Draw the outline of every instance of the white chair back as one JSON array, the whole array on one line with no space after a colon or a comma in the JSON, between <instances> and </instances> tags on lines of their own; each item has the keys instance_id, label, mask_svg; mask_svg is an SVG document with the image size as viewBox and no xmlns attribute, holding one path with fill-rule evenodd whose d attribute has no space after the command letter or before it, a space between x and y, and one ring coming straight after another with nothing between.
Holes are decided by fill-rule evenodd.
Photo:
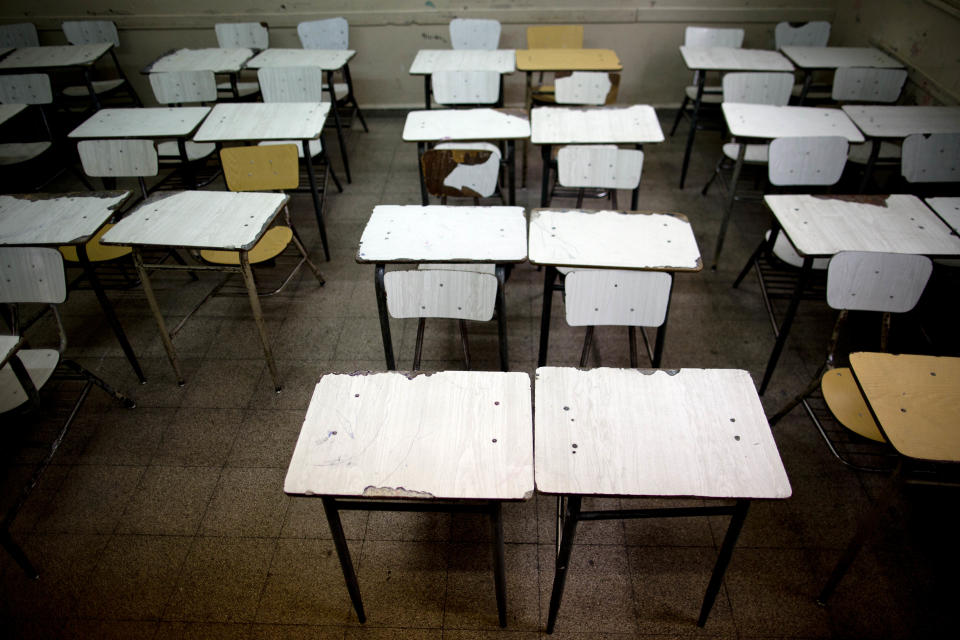
<instances>
[{"instance_id":1,"label":"white chair back","mask_svg":"<svg viewBox=\"0 0 960 640\"><path fill-rule=\"evenodd\" d=\"M499 177L501 154L497 147L489 143L450 142L439 144L422 154L421 161L425 184L429 193L435 196L473 197L478 198L489 197L495 193Z\"/></svg>"},{"instance_id":2,"label":"white chair back","mask_svg":"<svg viewBox=\"0 0 960 640\"><path fill-rule=\"evenodd\" d=\"M684 45L692 47L731 47L738 48L742 47L745 33L744 29L738 28L717 28L688 26L685 30Z\"/></svg>"},{"instance_id":3,"label":"white chair back","mask_svg":"<svg viewBox=\"0 0 960 640\"><path fill-rule=\"evenodd\" d=\"M499 21L491 19L464 19L456 18L450 21L449 29L452 49L489 50L494 50L498 48L501 30L501 25Z\"/></svg>"},{"instance_id":4,"label":"white chair back","mask_svg":"<svg viewBox=\"0 0 960 640\"><path fill-rule=\"evenodd\" d=\"M850 102L891 103L896 101L899 97L907 76L907 71L903 69L890 69L862 67L838 68L834 75L832 94L832 99L836 101Z\"/></svg>"},{"instance_id":5,"label":"white chair back","mask_svg":"<svg viewBox=\"0 0 960 640\"><path fill-rule=\"evenodd\" d=\"M826 46L829 39L831 24L826 21L812 21L801 23L792 23L784 21L777 24L774 33L775 50L779 50L784 46L814 46L819 47Z\"/></svg>"},{"instance_id":6,"label":"white chair back","mask_svg":"<svg viewBox=\"0 0 960 640\"><path fill-rule=\"evenodd\" d=\"M325 83L323 71L316 67L271 67L258 70L258 77L264 102L330 102L329 97L325 97L323 90Z\"/></svg>"},{"instance_id":7,"label":"white chair back","mask_svg":"<svg viewBox=\"0 0 960 640\"><path fill-rule=\"evenodd\" d=\"M664 323L669 302L672 280L669 274L664 272L605 269L575 269L566 275L565 286L565 306L567 323L572 326L600 326L604 325L658 327Z\"/></svg>"},{"instance_id":8,"label":"white chair back","mask_svg":"<svg viewBox=\"0 0 960 640\"><path fill-rule=\"evenodd\" d=\"M826 186L836 184L843 173L848 151L848 142L845 138L836 136L826 137L791 137L774 139L769 145L768 174L770 183L777 186Z\"/></svg>"},{"instance_id":9,"label":"white chair back","mask_svg":"<svg viewBox=\"0 0 960 640\"><path fill-rule=\"evenodd\" d=\"M125 139L102 139L98 140L85 140L78 143L77 148L84 171L89 177L141 177L156 176L158 172L158 156L153 140Z\"/></svg>"},{"instance_id":10,"label":"white chair back","mask_svg":"<svg viewBox=\"0 0 960 640\"><path fill-rule=\"evenodd\" d=\"M938 182L960 182L960 133L942 134L914 134L906 137L903 143L901 153L901 173L908 182L915 183Z\"/></svg>"},{"instance_id":11,"label":"white chair back","mask_svg":"<svg viewBox=\"0 0 960 640\"><path fill-rule=\"evenodd\" d=\"M37 30L33 23L25 22L27 23L20 23L0 25L0 47L13 48L39 46L39 40Z\"/></svg>"},{"instance_id":12,"label":"white chair back","mask_svg":"<svg viewBox=\"0 0 960 640\"><path fill-rule=\"evenodd\" d=\"M790 98L794 82L794 77L792 73L777 73L737 72L725 74L722 81L723 93L723 101L728 102L762 104L780 106L786 106Z\"/></svg>"},{"instance_id":13,"label":"white chair back","mask_svg":"<svg viewBox=\"0 0 960 640\"><path fill-rule=\"evenodd\" d=\"M297 29L298 36L304 49L317 49L340 50L348 49L349 39L349 27L347 19L340 17L330 19L302 22L298 24Z\"/></svg>"},{"instance_id":14,"label":"white chair back","mask_svg":"<svg viewBox=\"0 0 960 640\"><path fill-rule=\"evenodd\" d=\"M53 304L62 303L66 298L66 287L62 254L57 249L30 247L0 247L0 264L4 276L0 280L0 303L12 304L17 303L30 303Z\"/></svg>"},{"instance_id":15,"label":"white chair back","mask_svg":"<svg viewBox=\"0 0 960 640\"><path fill-rule=\"evenodd\" d=\"M387 272L384 277L388 311L394 318L450 318L467 320L488 321L493 315L498 281L494 275L472 271L445 269L419 269Z\"/></svg>"},{"instance_id":16,"label":"white chair back","mask_svg":"<svg viewBox=\"0 0 960 640\"><path fill-rule=\"evenodd\" d=\"M601 105L606 104L614 85L611 81L611 74L604 72L594 72L576 71L565 77L556 77L555 82L555 100L557 104L594 105Z\"/></svg>"},{"instance_id":17,"label":"white chair back","mask_svg":"<svg viewBox=\"0 0 960 640\"><path fill-rule=\"evenodd\" d=\"M445 105L468 104L493 104L498 102L500 93L500 73L493 71L438 71L431 74L431 85L434 98L437 103Z\"/></svg>"},{"instance_id":18,"label":"white chair back","mask_svg":"<svg viewBox=\"0 0 960 640\"><path fill-rule=\"evenodd\" d=\"M639 150L620 149L613 145L571 145L560 148L557 158L558 168L558 180L561 186L579 188L634 189L639 185L643 163L643 152Z\"/></svg>"},{"instance_id":19,"label":"white chair back","mask_svg":"<svg viewBox=\"0 0 960 640\"><path fill-rule=\"evenodd\" d=\"M32 74L4 75L0 74L0 103L37 104L50 104L53 99L52 89L49 77L45 74Z\"/></svg>"},{"instance_id":20,"label":"white chair back","mask_svg":"<svg viewBox=\"0 0 960 640\"><path fill-rule=\"evenodd\" d=\"M831 258L828 266L827 287L827 302L831 308L880 312L903 313L913 309L920 297L932 272L932 261L923 255L847 251L838 253Z\"/></svg>"},{"instance_id":21,"label":"white chair back","mask_svg":"<svg viewBox=\"0 0 960 640\"><path fill-rule=\"evenodd\" d=\"M150 84L157 102L161 104L177 104L199 102L215 102L217 98L217 89L215 77L213 71L179 71L177 72L158 72L149 74Z\"/></svg>"},{"instance_id":22,"label":"white chair back","mask_svg":"<svg viewBox=\"0 0 960 640\"><path fill-rule=\"evenodd\" d=\"M73 45L92 44L108 42L119 48L120 42L118 32L114 22L105 20L86 20L82 21L64 21L61 27L68 42Z\"/></svg>"},{"instance_id":23,"label":"white chair back","mask_svg":"<svg viewBox=\"0 0 960 640\"><path fill-rule=\"evenodd\" d=\"M242 23L215 23L215 31L219 48L249 48L255 50L262 50L269 47L269 33L267 24L260 22L246 22Z\"/></svg>"}]
</instances>

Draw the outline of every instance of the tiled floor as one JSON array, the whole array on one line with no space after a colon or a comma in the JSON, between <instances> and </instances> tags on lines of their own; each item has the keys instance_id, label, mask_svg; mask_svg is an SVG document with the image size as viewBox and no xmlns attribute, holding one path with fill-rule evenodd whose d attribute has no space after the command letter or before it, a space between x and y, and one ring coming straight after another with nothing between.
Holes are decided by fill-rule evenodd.
<instances>
[{"instance_id":1,"label":"tiled floor","mask_svg":"<svg viewBox=\"0 0 960 640\"><path fill-rule=\"evenodd\" d=\"M322 288L307 274L288 293L262 301L285 390L273 393L245 298L216 298L175 338L188 383L177 388L141 290L111 293L150 382L139 387L89 291L74 291L62 309L71 340L68 354L137 398L137 409L120 409L94 389L51 467L11 528L42 574L30 582L6 554L0 555L0 626L9 637L174 638L535 638L543 634L553 569L555 499L541 495L506 508L509 625L498 630L486 525L480 517L351 512L344 519L369 619L361 626L353 615L319 500L285 497L281 484L313 386L324 372L384 369L371 266L353 262L359 236L374 204L419 204L415 147L401 142L402 117L369 115L371 131L348 134L353 183L328 198L326 216L333 260L321 266L328 283ZM860 517L884 484L885 477L851 472L831 457L799 409L773 430L795 493L787 501L754 503L706 629L694 626L726 518L587 523L580 530L555 638L878 638L945 637L956 596L957 551L944 512L954 511L955 495L932 489L913 489L899 496L826 609L814 604L814 597ZM759 203L739 203L719 270L677 276L663 362L666 367L744 367L758 380L773 340L753 278L736 291L729 285L767 222ZM702 253L710 256L722 208L718 189L705 198L697 192L717 158L719 136L706 131L698 137L687 189L676 188L684 137L647 147L640 208L685 213L692 221ZM771 411L804 386L822 359L833 316L821 302L804 304L764 404ZM74 388L70 382L45 396L55 408L26 419L4 418L5 500L8 504L40 453L27 445L50 440ZM534 267L515 267L507 284L511 368L534 373L543 276ZM177 319L212 285L166 274L158 278L159 299L168 319ZM453 325L429 322L423 368L458 368L459 345ZM565 327L560 297L556 295L549 364L575 365L583 332ZM592 366L628 366L624 330L598 330ZM495 324L471 323L474 367L497 369ZM315 259L322 259L309 196L296 195L292 211ZM393 321L400 368L411 366L415 323ZM519 190L519 205L538 206L539 153L531 153L530 188Z\"/></svg>"}]
</instances>

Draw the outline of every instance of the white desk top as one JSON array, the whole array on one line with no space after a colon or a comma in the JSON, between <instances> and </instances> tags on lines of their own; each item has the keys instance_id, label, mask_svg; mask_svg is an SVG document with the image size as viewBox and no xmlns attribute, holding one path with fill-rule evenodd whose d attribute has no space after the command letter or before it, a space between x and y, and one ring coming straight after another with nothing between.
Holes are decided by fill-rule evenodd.
<instances>
[{"instance_id":1,"label":"white desk top","mask_svg":"<svg viewBox=\"0 0 960 640\"><path fill-rule=\"evenodd\" d=\"M782 55L776 51L727 47L692 47L681 44L680 51L685 64L690 70L721 71L793 71L795 67Z\"/></svg>"},{"instance_id":2,"label":"white desk top","mask_svg":"<svg viewBox=\"0 0 960 640\"><path fill-rule=\"evenodd\" d=\"M531 141L535 144L614 143L631 143L638 144L663 142L664 136L654 108L648 105L634 105L625 107L537 107L531 110Z\"/></svg>"},{"instance_id":3,"label":"white desk top","mask_svg":"<svg viewBox=\"0 0 960 640\"><path fill-rule=\"evenodd\" d=\"M935 211L937 215L949 225L954 232L960 233L960 197L934 197L925 199L926 204Z\"/></svg>"},{"instance_id":4,"label":"white desk top","mask_svg":"<svg viewBox=\"0 0 960 640\"><path fill-rule=\"evenodd\" d=\"M200 124L210 111L211 107L179 107L161 108L126 108L102 109L94 114L69 134L69 138L124 138L185 137L190 135Z\"/></svg>"},{"instance_id":5,"label":"white desk top","mask_svg":"<svg viewBox=\"0 0 960 640\"><path fill-rule=\"evenodd\" d=\"M194 140L198 142L260 140L309 140L319 137L330 109L330 103L221 103L216 105L195 135Z\"/></svg>"},{"instance_id":6,"label":"white desk top","mask_svg":"<svg viewBox=\"0 0 960 640\"><path fill-rule=\"evenodd\" d=\"M526 373L448 371L411 377L401 373L330 374L323 376L316 387L284 482L284 491L289 494L357 496L383 498L519 500L529 498L534 490L530 379Z\"/></svg>"},{"instance_id":7,"label":"white desk top","mask_svg":"<svg viewBox=\"0 0 960 640\"><path fill-rule=\"evenodd\" d=\"M102 241L106 244L232 250L248 250L253 247L290 197L281 193L197 191L181 191L152 196L120 221L104 235Z\"/></svg>"},{"instance_id":8,"label":"white desk top","mask_svg":"<svg viewBox=\"0 0 960 640\"><path fill-rule=\"evenodd\" d=\"M530 122L524 110L516 109L507 110L503 109L477 108L473 109L451 110L444 109L412 111L407 114L402 136L404 141L412 142L454 140L462 141L482 140L521 139L530 137Z\"/></svg>"},{"instance_id":9,"label":"white desk top","mask_svg":"<svg viewBox=\"0 0 960 640\"><path fill-rule=\"evenodd\" d=\"M342 68L356 54L354 50L289 49L284 48L268 48L246 62L246 68L287 67L318 67L324 70L336 70Z\"/></svg>"},{"instance_id":10,"label":"white desk top","mask_svg":"<svg viewBox=\"0 0 960 640\"><path fill-rule=\"evenodd\" d=\"M467 262L518 263L525 260L527 248L526 221L522 207L490 207L395 205L378 205L374 209L361 237L356 260L361 263L412 262Z\"/></svg>"},{"instance_id":11,"label":"white desk top","mask_svg":"<svg viewBox=\"0 0 960 640\"><path fill-rule=\"evenodd\" d=\"M858 106L846 105L841 108L868 137L903 138L911 134L924 133L951 133L960 132L960 107L928 106L892 106L872 105Z\"/></svg>"},{"instance_id":12,"label":"white desk top","mask_svg":"<svg viewBox=\"0 0 960 640\"><path fill-rule=\"evenodd\" d=\"M130 191L113 191L109 192L88 192L59 194L0 195L0 245L12 246L65 245L81 244L89 240L129 197Z\"/></svg>"},{"instance_id":13,"label":"white desk top","mask_svg":"<svg viewBox=\"0 0 960 640\"><path fill-rule=\"evenodd\" d=\"M918 254L934 256L960 256L960 240L938 216L913 195L900 195L883 196L823 196L801 195L765 195L765 201L800 255L828 257L845 250Z\"/></svg>"},{"instance_id":14,"label":"white desk top","mask_svg":"<svg viewBox=\"0 0 960 640\"><path fill-rule=\"evenodd\" d=\"M409 73L415 75L426 75L438 71L493 71L503 74L515 72L515 50L510 49L486 50L442 49L440 50L419 50L410 68Z\"/></svg>"},{"instance_id":15,"label":"white desk top","mask_svg":"<svg viewBox=\"0 0 960 640\"><path fill-rule=\"evenodd\" d=\"M25 109L27 105L14 103L9 103L7 104L0 104L0 124L4 123Z\"/></svg>"},{"instance_id":16,"label":"white desk top","mask_svg":"<svg viewBox=\"0 0 960 640\"><path fill-rule=\"evenodd\" d=\"M535 385L535 472L537 488L546 493L635 496L690 496L720 498L785 498L791 495L790 485L749 372L738 370L683 369L676 372L603 368L583 371L574 368L538 367Z\"/></svg>"},{"instance_id":17,"label":"white desk top","mask_svg":"<svg viewBox=\"0 0 960 640\"><path fill-rule=\"evenodd\" d=\"M683 214L651 213L634 213L610 211L581 211L558 209L535 209L531 212L529 230L529 260L535 264L561 266L680 271L699 271L702 267L702 261L690 223Z\"/></svg>"},{"instance_id":18,"label":"white desk top","mask_svg":"<svg viewBox=\"0 0 960 640\"><path fill-rule=\"evenodd\" d=\"M877 49L870 47L822 47L800 46L784 46L780 50L799 67L807 69L834 69L842 67L861 67L902 68L903 64Z\"/></svg>"},{"instance_id":19,"label":"white desk top","mask_svg":"<svg viewBox=\"0 0 960 640\"><path fill-rule=\"evenodd\" d=\"M864 138L861 132L845 113L840 109L736 103L725 102L721 105L730 133L734 136L769 139L780 137L815 136L841 136L852 142L863 142Z\"/></svg>"},{"instance_id":20,"label":"white desk top","mask_svg":"<svg viewBox=\"0 0 960 640\"><path fill-rule=\"evenodd\" d=\"M112 43L95 43L97 44L77 45L43 46L18 48L0 61L0 69L35 69L91 65L112 48Z\"/></svg>"},{"instance_id":21,"label":"white desk top","mask_svg":"<svg viewBox=\"0 0 960 640\"><path fill-rule=\"evenodd\" d=\"M247 60L253 56L253 51L248 48L206 48L204 49L178 49L165 54L146 67L142 72L147 73L183 71L213 71L217 73L226 73L239 71Z\"/></svg>"}]
</instances>

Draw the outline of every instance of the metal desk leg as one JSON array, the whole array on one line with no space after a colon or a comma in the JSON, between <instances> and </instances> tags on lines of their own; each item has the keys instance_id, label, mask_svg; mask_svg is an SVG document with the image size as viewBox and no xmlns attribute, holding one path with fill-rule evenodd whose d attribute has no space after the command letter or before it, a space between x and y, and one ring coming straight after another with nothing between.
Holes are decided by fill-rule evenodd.
<instances>
[{"instance_id":1,"label":"metal desk leg","mask_svg":"<svg viewBox=\"0 0 960 640\"><path fill-rule=\"evenodd\" d=\"M83 71L85 83L94 105L94 111L98 111L103 107L93 85L90 67L85 67Z\"/></svg>"},{"instance_id":2,"label":"metal desk leg","mask_svg":"<svg viewBox=\"0 0 960 640\"><path fill-rule=\"evenodd\" d=\"M501 369L505 372L509 370L508 359L507 327L505 303L505 267L502 265L497 265L495 270L498 283L496 297L496 308L498 328L498 337L500 356Z\"/></svg>"},{"instance_id":3,"label":"metal desk leg","mask_svg":"<svg viewBox=\"0 0 960 640\"><path fill-rule=\"evenodd\" d=\"M310 153L308 140L301 140L304 159L307 166L307 174L315 211L318 227L326 261L330 261L330 255L322 213L322 203L319 195L317 182ZM323 145L321 140L321 147Z\"/></svg>"},{"instance_id":4,"label":"metal desk leg","mask_svg":"<svg viewBox=\"0 0 960 640\"><path fill-rule=\"evenodd\" d=\"M746 147L746 142L740 142L739 146L737 159L734 168L729 189L728 199L718 234L711 269L716 270L718 261L722 248L735 200L736 188L744 162Z\"/></svg>"},{"instance_id":5,"label":"metal desk leg","mask_svg":"<svg viewBox=\"0 0 960 640\"><path fill-rule=\"evenodd\" d=\"M420 180L420 187L422 203L423 207L429 205L428 194L425 182L425 178L422 165L422 158L426 148L426 144L423 142L417 142L417 151L418 155L417 164L418 172Z\"/></svg>"},{"instance_id":6,"label":"metal desk leg","mask_svg":"<svg viewBox=\"0 0 960 640\"><path fill-rule=\"evenodd\" d=\"M375 265L375 287L381 330L386 366L388 370L396 370L391 335L384 283L385 266L382 262Z\"/></svg>"},{"instance_id":7,"label":"metal desk leg","mask_svg":"<svg viewBox=\"0 0 960 640\"><path fill-rule=\"evenodd\" d=\"M506 146L507 148L507 159L506 157L508 175L507 175L509 194L509 204L513 207L516 203L515 164L515 140L507 140Z\"/></svg>"},{"instance_id":8,"label":"metal desk leg","mask_svg":"<svg viewBox=\"0 0 960 640\"><path fill-rule=\"evenodd\" d=\"M540 207L547 207L549 204L549 193L551 148L551 144L542 144L541 149L542 161L543 165L542 172L541 197Z\"/></svg>"},{"instance_id":9,"label":"metal desk leg","mask_svg":"<svg viewBox=\"0 0 960 640\"><path fill-rule=\"evenodd\" d=\"M762 381L759 388L759 394L763 395L771 378L787 338L799 304L803 291L812 270L813 257L807 256L804 261L798 281L779 331L775 344L768 361Z\"/></svg>"},{"instance_id":10,"label":"metal desk leg","mask_svg":"<svg viewBox=\"0 0 960 640\"><path fill-rule=\"evenodd\" d=\"M333 497L323 496L322 500L326 516L338 556L350 598L360 623L364 623L366 619L358 583L350 555L339 514L336 501Z\"/></svg>"},{"instance_id":11,"label":"metal desk leg","mask_svg":"<svg viewBox=\"0 0 960 640\"><path fill-rule=\"evenodd\" d=\"M679 187L683 190L695 135L699 111L701 104L705 81L706 73L699 73L698 77L697 94L695 99L691 116L691 120L681 172Z\"/></svg>"},{"instance_id":12,"label":"metal desk leg","mask_svg":"<svg viewBox=\"0 0 960 640\"><path fill-rule=\"evenodd\" d=\"M639 194L640 184L638 181L637 187L632 190L631 201L631 210L636 211L638 207L639 199ZM638 150L642 151L643 146L642 144L638 144L634 146Z\"/></svg>"},{"instance_id":13,"label":"metal desk leg","mask_svg":"<svg viewBox=\"0 0 960 640\"><path fill-rule=\"evenodd\" d=\"M882 143L879 139L873 139L871 142L871 149L866 166L865 166L862 180L859 187L859 193L864 193L869 183L874 168L878 158Z\"/></svg>"},{"instance_id":14,"label":"metal desk leg","mask_svg":"<svg viewBox=\"0 0 960 640\"><path fill-rule=\"evenodd\" d=\"M140 383L145 384L146 380L136 356L117 317L114 309L104 291L101 283L88 257L85 244L79 244L77 250L79 261L94 291L101 308L117 339L127 359L137 376Z\"/></svg>"},{"instance_id":15,"label":"metal desk leg","mask_svg":"<svg viewBox=\"0 0 960 640\"><path fill-rule=\"evenodd\" d=\"M270 346L254 278L251 270L247 251L239 251L239 257L241 270L249 298L252 311L270 374L277 394L281 391L281 387L278 374Z\"/></svg>"},{"instance_id":16,"label":"metal desk leg","mask_svg":"<svg viewBox=\"0 0 960 640\"><path fill-rule=\"evenodd\" d=\"M527 187L528 149L529 139L525 138L522 143L522 151L523 153L522 164L521 188ZM524 108L529 115L532 103L532 71L526 71L526 80Z\"/></svg>"},{"instance_id":17,"label":"metal desk leg","mask_svg":"<svg viewBox=\"0 0 960 640\"><path fill-rule=\"evenodd\" d=\"M732 516L706 591L697 623L698 627L704 627L705 623L714 603L720 587L738 537L746 517L749 505L749 500L737 500Z\"/></svg>"},{"instance_id":18,"label":"metal desk leg","mask_svg":"<svg viewBox=\"0 0 960 640\"><path fill-rule=\"evenodd\" d=\"M544 275L543 302L541 318L540 338L538 358L538 367L545 366L546 362L549 341L549 337L552 303L552 297L554 285L558 273L555 267L551 266L544 266Z\"/></svg>"},{"instance_id":19,"label":"metal desk leg","mask_svg":"<svg viewBox=\"0 0 960 640\"><path fill-rule=\"evenodd\" d=\"M565 585L565 580L570 558L581 505L581 496L566 496L567 506L565 515L558 513L558 519L562 518L562 528L558 525L558 534L560 538L558 542L558 549L555 561L555 574L551 593L546 630L548 634L553 632ZM557 497L562 501L565 497Z\"/></svg>"},{"instance_id":20,"label":"metal desk leg","mask_svg":"<svg viewBox=\"0 0 960 640\"><path fill-rule=\"evenodd\" d=\"M798 105L803 105L812 83L812 70L808 69L804 69L804 78L802 87L800 95L798 99Z\"/></svg>"},{"instance_id":21,"label":"metal desk leg","mask_svg":"<svg viewBox=\"0 0 960 640\"><path fill-rule=\"evenodd\" d=\"M424 87L425 105L425 109L430 110L431 108L431 74L424 74Z\"/></svg>"},{"instance_id":22,"label":"metal desk leg","mask_svg":"<svg viewBox=\"0 0 960 640\"><path fill-rule=\"evenodd\" d=\"M149 305L155 317L168 358L173 368L178 386L184 386L184 380L175 349L156 300L142 256L138 248L133 248L133 257L143 289Z\"/></svg>"},{"instance_id":23,"label":"metal desk leg","mask_svg":"<svg viewBox=\"0 0 960 640\"><path fill-rule=\"evenodd\" d=\"M124 73L120 64L114 48L110 48L110 54L114 63L116 72L126 85L127 90L134 100L135 106L140 107L144 106L129 80Z\"/></svg>"},{"instance_id":24,"label":"metal desk leg","mask_svg":"<svg viewBox=\"0 0 960 640\"><path fill-rule=\"evenodd\" d=\"M189 189L197 189L197 182L186 148L186 141L183 137L177 139L177 146L180 159L181 167L184 177Z\"/></svg>"},{"instance_id":25,"label":"metal desk leg","mask_svg":"<svg viewBox=\"0 0 960 640\"><path fill-rule=\"evenodd\" d=\"M658 328L655 343L653 355L651 361L652 368L659 368L661 364L662 353L665 341L667 323L669 316L670 304L672 300L672 294L668 299L663 322ZM674 274L670 272L671 286L671 293L674 278Z\"/></svg>"},{"instance_id":26,"label":"metal desk leg","mask_svg":"<svg viewBox=\"0 0 960 640\"><path fill-rule=\"evenodd\" d=\"M492 531L494 562L494 568L495 588L499 622L500 627L506 627L507 623L506 606L505 559L502 513L502 506L500 502L491 502L490 507L490 515Z\"/></svg>"},{"instance_id":27,"label":"metal desk leg","mask_svg":"<svg viewBox=\"0 0 960 640\"><path fill-rule=\"evenodd\" d=\"M328 91L331 97L331 111L333 112L335 125L347 182L352 183L346 146L344 141L337 100L334 90L333 71L328 71L327 76Z\"/></svg>"}]
</instances>

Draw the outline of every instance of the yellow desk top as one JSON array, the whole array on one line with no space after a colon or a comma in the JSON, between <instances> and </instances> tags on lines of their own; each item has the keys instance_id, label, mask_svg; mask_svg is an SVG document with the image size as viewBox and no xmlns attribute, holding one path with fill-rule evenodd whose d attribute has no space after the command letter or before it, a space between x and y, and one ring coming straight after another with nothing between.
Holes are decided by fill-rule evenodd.
<instances>
[{"instance_id":1,"label":"yellow desk top","mask_svg":"<svg viewBox=\"0 0 960 640\"><path fill-rule=\"evenodd\" d=\"M521 71L618 71L623 69L619 59L614 51L607 49L529 49L516 51L516 68Z\"/></svg>"}]
</instances>

